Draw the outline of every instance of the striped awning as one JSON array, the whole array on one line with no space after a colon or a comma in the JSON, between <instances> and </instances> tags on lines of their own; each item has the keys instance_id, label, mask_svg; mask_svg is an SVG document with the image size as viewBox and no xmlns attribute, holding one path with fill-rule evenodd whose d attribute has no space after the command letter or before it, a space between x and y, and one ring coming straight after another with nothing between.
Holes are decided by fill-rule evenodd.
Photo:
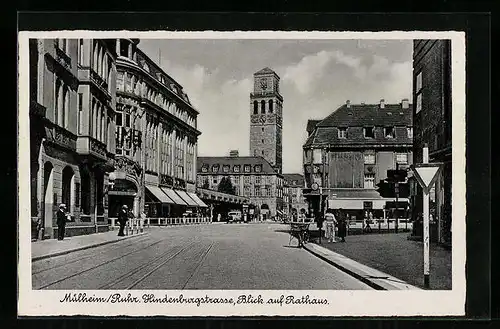
<instances>
[{"instance_id":1,"label":"striped awning","mask_svg":"<svg viewBox=\"0 0 500 329\"><path fill-rule=\"evenodd\" d=\"M187 203L174 192L175 191L169 188L161 187L161 189L169 198L173 200L175 204L180 205L187 205Z\"/></svg>"},{"instance_id":2,"label":"striped awning","mask_svg":"<svg viewBox=\"0 0 500 329\"><path fill-rule=\"evenodd\" d=\"M188 191L188 195L199 205L197 206L204 207L209 207L194 193L189 193Z\"/></svg>"},{"instance_id":3,"label":"striped awning","mask_svg":"<svg viewBox=\"0 0 500 329\"><path fill-rule=\"evenodd\" d=\"M159 187L151 185L145 185L146 189L152 194L162 203L174 204L174 201L165 194Z\"/></svg>"},{"instance_id":4,"label":"striped awning","mask_svg":"<svg viewBox=\"0 0 500 329\"><path fill-rule=\"evenodd\" d=\"M179 190L174 190L187 204L189 206L193 206L197 207L198 205L185 191Z\"/></svg>"}]
</instances>

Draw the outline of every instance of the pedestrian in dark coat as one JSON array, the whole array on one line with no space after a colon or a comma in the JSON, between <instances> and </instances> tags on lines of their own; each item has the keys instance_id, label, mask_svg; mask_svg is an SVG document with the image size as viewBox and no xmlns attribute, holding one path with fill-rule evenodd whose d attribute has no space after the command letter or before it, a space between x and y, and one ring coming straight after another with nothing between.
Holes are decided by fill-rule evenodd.
<instances>
[{"instance_id":1,"label":"pedestrian in dark coat","mask_svg":"<svg viewBox=\"0 0 500 329\"><path fill-rule=\"evenodd\" d=\"M60 204L59 209L57 213L57 217L58 235L58 240L62 240L64 239L65 231L65 227L67 218L66 209L66 205L64 204Z\"/></svg>"},{"instance_id":2,"label":"pedestrian in dark coat","mask_svg":"<svg viewBox=\"0 0 500 329\"><path fill-rule=\"evenodd\" d=\"M337 221L338 223L338 235L340 239L341 237L341 242L345 242L345 238L347 229L347 223L345 215L343 212L343 211L341 207L338 211Z\"/></svg>"},{"instance_id":3,"label":"pedestrian in dark coat","mask_svg":"<svg viewBox=\"0 0 500 329\"><path fill-rule=\"evenodd\" d=\"M124 229L127 222L129 218L128 210L128 206L127 205L123 205L121 210L119 214L118 213L118 217L119 227L120 225L118 236L124 236Z\"/></svg>"}]
</instances>

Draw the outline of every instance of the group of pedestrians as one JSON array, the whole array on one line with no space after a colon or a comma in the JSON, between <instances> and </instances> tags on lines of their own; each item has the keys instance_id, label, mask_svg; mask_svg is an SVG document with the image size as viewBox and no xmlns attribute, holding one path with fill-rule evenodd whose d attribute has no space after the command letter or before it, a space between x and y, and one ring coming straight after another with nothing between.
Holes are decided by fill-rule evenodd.
<instances>
[{"instance_id":1,"label":"group of pedestrians","mask_svg":"<svg viewBox=\"0 0 500 329\"><path fill-rule=\"evenodd\" d=\"M339 239L340 237L340 242L345 242L345 239L347 231L347 221L344 213L342 208L338 208L336 217L333 212L329 211L325 214L325 223L326 225L325 236L328 240L328 242L336 242L336 229Z\"/></svg>"}]
</instances>

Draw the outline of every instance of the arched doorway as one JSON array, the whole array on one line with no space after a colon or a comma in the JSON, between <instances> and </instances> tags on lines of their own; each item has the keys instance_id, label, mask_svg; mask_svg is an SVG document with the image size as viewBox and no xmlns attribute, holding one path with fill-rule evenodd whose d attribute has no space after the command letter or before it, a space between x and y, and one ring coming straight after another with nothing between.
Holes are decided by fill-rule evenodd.
<instances>
[{"instance_id":1,"label":"arched doorway","mask_svg":"<svg viewBox=\"0 0 500 329\"><path fill-rule=\"evenodd\" d=\"M261 209L262 219L264 220L268 219L270 215L269 212L270 212L269 207L267 204L263 204L261 205Z\"/></svg>"},{"instance_id":2,"label":"arched doorway","mask_svg":"<svg viewBox=\"0 0 500 329\"><path fill-rule=\"evenodd\" d=\"M44 181L43 208L42 212L43 216L42 222L43 230L49 234L51 234L51 230L53 225L54 205L56 201L53 192L54 191L53 182L53 165L49 162L44 163ZM42 232L43 236L45 234Z\"/></svg>"}]
</instances>

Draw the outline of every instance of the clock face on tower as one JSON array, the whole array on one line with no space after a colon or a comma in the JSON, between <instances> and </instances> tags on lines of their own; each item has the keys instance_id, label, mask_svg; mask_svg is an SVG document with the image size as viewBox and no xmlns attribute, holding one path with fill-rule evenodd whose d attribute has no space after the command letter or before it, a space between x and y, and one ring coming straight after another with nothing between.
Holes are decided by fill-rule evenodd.
<instances>
[{"instance_id":1,"label":"clock face on tower","mask_svg":"<svg viewBox=\"0 0 500 329\"><path fill-rule=\"evenodd\" d=\"M260 86L262 90L266 90L268 86L268 82L266 78L262 78L261 80L260 78Z\"/></svg>"}]
</instances>

